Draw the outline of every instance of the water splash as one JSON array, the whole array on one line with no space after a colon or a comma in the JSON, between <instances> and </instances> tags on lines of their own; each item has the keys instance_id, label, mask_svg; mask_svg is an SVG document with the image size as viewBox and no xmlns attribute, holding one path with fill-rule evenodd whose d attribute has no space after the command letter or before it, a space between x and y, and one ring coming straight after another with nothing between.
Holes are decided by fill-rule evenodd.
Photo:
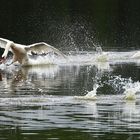
<instances>
[{"instance_id":1,"label":"water splash","mask_svg":"<svg viewBox=\"0 0 140 140\"><path fill-rule=\"evenodd\" d=\"M98 84L95 84L92 91L90 91L83 97L86 99L91 99L94 100L92 99L97 99L97 93L96 95L97 91L97 90L99 86Z\"/></svg>"},{"instance_id":2,"label":"water splash","mask_svg":"<svg viewBox=\"0 0 140 140\"><path fill-rule=\"evenodd\" d=\"M108 57L108 53L107 52L103 52L102 48L103 47L99 46L94 45L96 49L95 58L95 60L93 61L100 62L108 62L109 58Z\"/></svg>"},{"instance_id":3,"label":"water splash","mask_svg":"<svg viewBox=\"0 0 140 140\"><path fill-rule=\"evenodd\" d=\"M124 93L125 95L124 99L129 100L135 100L136 98L136 91L130 88L131 89L126 89Z\"/></svg>"},{"instance_id":4,"label":"water splash","mask_svg":"<svg viewBox=\"0 0 140 140\"><path fill-rule=\"evenodd\" d=\"M124 99L129 100L135 100L136 98L136 93L140 92L140 82L133 82L135 83L129 82L131 83L127 83L123 88L125 89L124 94L125 95Z\"/></svg>"},{"instance_id":5,"label":"water splash","mask_svg":"<svg viewBox=\"0 0 140 140\"><path fill-rule=\"evenodd\" d=\"M97 98L97 93L96 95L97 91L97 90L99 86L98 84L95 84L92 91L90 91L84 96L75 96L76 99L89 100L96 100Z\"/></svg>"},{"instance_id":6,"label":"water splash","mask_svg":"<svg viewBox=\"0 0 140 140\"><path fill-rule=\"evenodd\" d=\"M100 53L102 54L97 55L96 60L98 62L108 62L109 58L108 57L108 53L104 52Z\"/></svg>"},{"instance_id":7,"label":"water splash","mask_svg":"<svg viewBox=\"0 0 140 140\"><path fill-rule=\"evenodd\" d=\"M30 62L28 62L32 65L40 65L53 64L57 64L66 63L67 59L66 58L62 58L58 56L53 53L52 53L50 54L49 54L41 56L40 55L35 57L34 59L34 57L30 59L29 58Z\"/></svg>"},{"instance_id":8,"label":"water splash","mask_svg":"<svg viewBox=\"0 0 140 140\"><path fill-rule=\"evenodd\" d=\"M96 100L97 98L97 89L104 86L108 85L113 86L111 87L115 89L113 90L117 93L121 93L123 95L123 99L130 100L135 100L136 98L136 93L140 92L140 83L139 81L135 82L132 82L134 81L130 78L123 78L120 76L112 76L110 77L111 79L102 83L99 83L101 82L99 77L99 82L97 80L96 83L93 87L93 90L88 92L85 96L77 96L75 97L79 99L90 100Z\"/></svg>"},{"instance_id":9,"label":"water splash","mask_svg":"<svg viewBox=\"0 0 140 140\"><path fill-rule=\"evenodd\" d=\"M123 93L124 97L124 99L129 100L135 100L136 98L136 93L140 92L140 83L139 81L135 82L133 82L133 81L130 76L130 78L123 78L120 76L111 76L111 79L106 82L105 80L104 84L111 85L117 93Z\"/></svg>"}]
</instances>

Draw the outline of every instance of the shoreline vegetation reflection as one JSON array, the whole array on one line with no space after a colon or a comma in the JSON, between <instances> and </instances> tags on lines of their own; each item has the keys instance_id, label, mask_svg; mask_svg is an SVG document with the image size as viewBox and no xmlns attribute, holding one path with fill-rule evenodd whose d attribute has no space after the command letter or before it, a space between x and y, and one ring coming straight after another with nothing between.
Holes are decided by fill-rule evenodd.
<instances>
[{"instance_id":1,"label":"shoreline vegetation reflection","mask_svg":"<svg viewBox=\"0 0 140 140\"><path fill-rule=\"evenodd\" d=\"M94 44L101 46L104 51L116 50L120 50L122 51L139 49L140 42L139 40L140 34L140 30L139 26L140 22L140 15L139 0L131 1L133 0L128 0L127 2L118 0L109 0L105 1L97 0L78 1L70 0L55 1L49 0L45 1L45 0L38 1L34 4L33 0L28 1L19 1L15 0L14 3L9 1L3 1L0 7L2 15L0 13L1 21L0 25L1 31L1 37L10 39L21 44L31 44L34 42L38 42L43 41L61 50L72 51L90 51L94 49ZM19 10L23 8L25 10Z\"/></svg>"}]
</instances>

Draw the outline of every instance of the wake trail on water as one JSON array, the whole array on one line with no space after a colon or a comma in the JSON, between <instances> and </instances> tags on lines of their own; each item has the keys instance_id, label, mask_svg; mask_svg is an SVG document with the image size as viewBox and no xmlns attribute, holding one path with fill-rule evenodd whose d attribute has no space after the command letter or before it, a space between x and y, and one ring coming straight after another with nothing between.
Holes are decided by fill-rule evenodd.
<instances>
[{"instance_id":1,"label":"wake trail on water","mask_svg":"<svg viewBox=\"0 0 140 140\"><path fill-rule=\"evenodd\" d=\"M75 63L84 64L90 64L103 63L107 63L107 62L111 64L122 63L140 63L140 59L131 57L137 52L132 51L134 52L104 52L100 53L92 52L80 52L76 54L72 54L68 56L68 59L70 64L72 63L77 64Z\"/></svg>"},{"instance_id":2,"label":"wake trail on water","mask_svg":"<svg viewBox=\"0 0 140 140\"><path fill-rule=\"evenodd\" d=\"M72 52L66 52L66 58L62 58L52 53L52 54L45 55L41 56L32 56L28 57L30 58L29 64L33 66L36 65L48 65L46 64L52 65L50 64L57 65L98 65L100 63L107 63L111 64L124 63L140 63L140 60L138 56L140 54L139 51L121 52L105 52L100 49L100 51L92 51L88 52L84 51ZM9 57L4 64L8 64L12 61L11 60ZM3 64L0 64L0 68L2 65Z\"/></svg>"}]
</instances>

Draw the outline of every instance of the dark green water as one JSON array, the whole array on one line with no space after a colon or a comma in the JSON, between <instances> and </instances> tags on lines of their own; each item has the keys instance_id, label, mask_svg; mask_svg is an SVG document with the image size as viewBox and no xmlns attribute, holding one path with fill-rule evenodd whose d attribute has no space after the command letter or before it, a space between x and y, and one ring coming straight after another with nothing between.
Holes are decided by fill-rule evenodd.
<instances>
[{"instance_id":1,"label":"dark green water","mask_svg":"<svg viewBox=\"0 0 140 140\"><path fill-rule=\"evenodd\" d=\"M140 114L139 110L140 108L140 98L139 94L136 94L136 100L128 101L124 99L123 90L122 86L129 84L134 85L136 81L138 81L139 67L134 64L119 64L113 65L108 70L100 69L100 71L95 65L71 66L50 66L26 67L22 68L13 66L7 69L1 70L0 93L0 138L3 139L67 139L77 139L81 140L88 139L107 139L105 140L113 139L117 140L118 139L124 140L129 139L139 139L140 122L139 124ZM88 92L93 90L95 83L101 84L100 85L97 91L97 99L95 100L83 98ZM140 83L133 88L140 87ZM130 71L124 72L129 67ZM109 79L116 82L109 82ZM119 77L115 80L114 76ZM127 80L131 77L132 81ZM122 74L122 78L118 75ZM77 96L81 98L76 98Z\"/></svg>"},{"instance_id":2,"label":"dark green water","mask_svg":"<svg viewBox=\"0 0 140 140\"><path fill-rule=\"evenodd\" d=\"M140 0L101 0L89 0L83 1L75 0L40 0L36 1L32 0L24 1L12 0L14 1L3 0L0 5L0 37L6 38L22 44L29 44L41 41L44 41L54 46L69 55L70 63L65 63L57 65L30 67L10 66L0 65L0 139L23 140L56 140L54 139L64 140L136 140L140 139L140 97L139 93L140 89L140 64L139 59L131 61L130 57L134 52L130 51L139 49L140 41ZM95 45L100 45L104 51L109 51L110 58L109 62L99 63L94 63L94 55ZM128 101L124 99L124 91L128 89L136 90L136 100ZM85 99L86 94L93 89L96 84L98 84L97 95L97 100ZM1 53L4 51L1 48Z\"/></svg>"}]
</instances>

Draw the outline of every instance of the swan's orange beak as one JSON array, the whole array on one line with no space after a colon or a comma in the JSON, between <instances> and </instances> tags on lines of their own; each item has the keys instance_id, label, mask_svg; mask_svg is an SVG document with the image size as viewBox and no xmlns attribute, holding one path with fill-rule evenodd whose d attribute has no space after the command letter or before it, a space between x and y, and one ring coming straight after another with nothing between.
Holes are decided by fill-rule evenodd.
<instances>
[{"instance_id":1,"label":"swan's orange beak","mask_svg":"<svg viewBox=\"0 0 140 140\"><path fill-rule=\"evenodd\" d=\"M6 60L5 58L1 57L0 58L0 64L4 63Z\"/></svg>"}]
</instances>

